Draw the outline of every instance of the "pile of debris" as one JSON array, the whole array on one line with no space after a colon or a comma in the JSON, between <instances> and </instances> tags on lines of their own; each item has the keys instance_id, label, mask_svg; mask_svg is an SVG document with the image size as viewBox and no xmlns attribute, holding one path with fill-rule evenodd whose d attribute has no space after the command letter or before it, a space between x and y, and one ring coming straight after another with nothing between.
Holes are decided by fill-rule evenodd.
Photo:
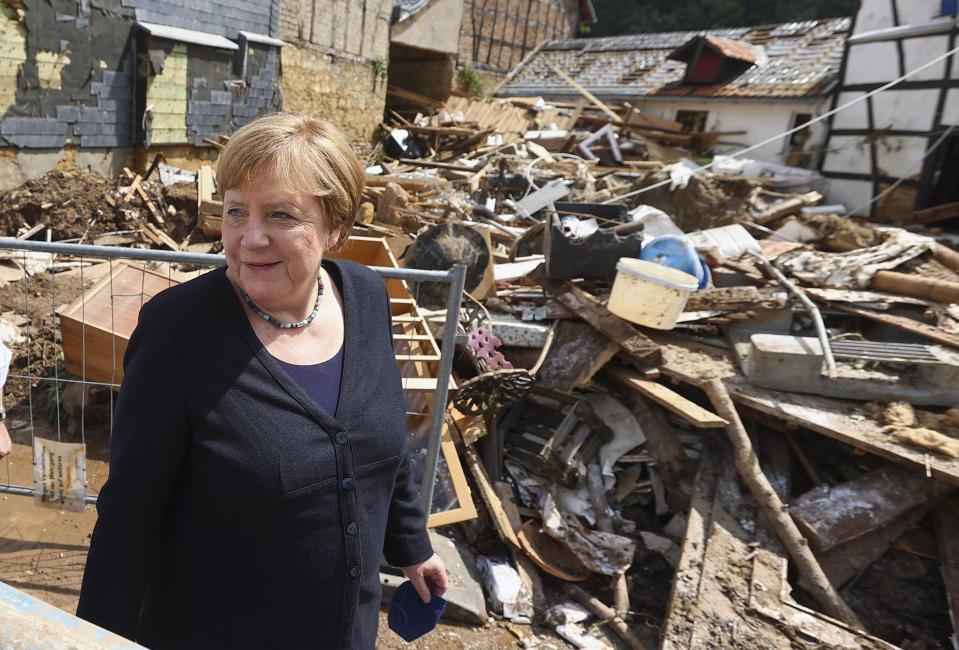
<instances>
[{"instance_id":1,"label":"pile of debris","mask_svg":"<svg viewBox=\"0 0 959 650\"><path fill-rule=\"evenodd\" d=\"M606 623L591 630L630 647L746 647L941 647L948 641L959 609L955 505L948 497L959 471L959 255L934 235L851 219L840 205L821 205L825 180L809 170L716 156L706 170L691 159L712 140L627 107L617 114L590 97L590 108L506 104L455 97L445 106L428 106L417 116L395 114L377 161L370 167L361 229L384 238L408 268L446 268L459 261L470 266L462 328L470 336L456 367L460 384L451 404L459 452L489 515L459 527L480 553L489 600L497 615L546 623L577 645L592 642L579 624L590 616ZM427 311L439 336L444 314Z\"/></svg>"},{"instance_id":2,"label":"pile of debris","mask_svg":"<svg viewBox=\"0 0 959 650\"><path fill-rule=\"evenodd\" d=\"M394 116L370 159L356 233L382 238L405 267L435 269L467 264L467 291L459 325L468 342L458 346L448 430L481 508L477 517L443 529L476 552L490 610L498 617L548 627L579 647L893 647L944 647L959 617L959 504L949 496L959 476L959 257L936 233L870 224L845 215L841 205L822 205L824 180L810 170L717 156L704 168L702 158L720 133L696 133L627 105L617 112L587 94L579 104L549 106L540 100L486 101L456 96L444 105L403 91L406 101L422 99L423 111ZM42 194L78 178L57 172L0 197L0 220L9 236L31 237L51 228L57 239L210 251L218 229L219 198L211 168L206 167L184 184L130 174L69 196L86 196L83 208ZM441 337L445 296L424 289L416 295L419 312Z\"/></svg>"}]
</instances>

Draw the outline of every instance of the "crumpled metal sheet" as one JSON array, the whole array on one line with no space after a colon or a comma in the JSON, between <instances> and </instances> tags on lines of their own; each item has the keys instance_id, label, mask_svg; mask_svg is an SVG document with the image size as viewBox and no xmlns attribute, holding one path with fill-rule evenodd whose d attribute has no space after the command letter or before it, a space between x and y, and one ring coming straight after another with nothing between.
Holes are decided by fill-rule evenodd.
<instances>
[{"instance_id":1,"label":"crumpled metal sheet","mask_svg":"<svg viewBox=\"0 0 959 650\"><path fill-rule=\"evenodd\" d=\"M635 541L627 537L615 534L590 530L583 527L575 517L561 512L550 494L546 491L541 498L541 511L544 529L549 535L569 548L586 567L594 572L612 576L623 574L631 565L635 550Z\"/></svg>"},{"instance_id":2,"label":"crumpled metal sheet","mask_svg":"<svg viewBox=\"0 0 959 650\"><path fill-rule=\"evenodd\" d=\"M799 249L785 253L776 258L776 263L781 269L809 285L829 288L868 289L874 276L878 271L892 269L928 251L933 243L934 239L896 228L876 228L887 237L877 246L841 253L832 253L813 250Z\"/></svg>"}]
</instances>

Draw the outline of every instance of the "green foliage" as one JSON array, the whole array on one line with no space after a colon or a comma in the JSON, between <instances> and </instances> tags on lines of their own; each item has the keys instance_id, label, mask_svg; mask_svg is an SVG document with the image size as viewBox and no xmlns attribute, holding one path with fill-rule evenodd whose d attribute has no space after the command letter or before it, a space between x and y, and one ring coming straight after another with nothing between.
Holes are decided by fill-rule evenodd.
<instances>
[{"instance_id":1,"label":"green foliage","mask_svg":"<svg viewBox=\"0 0 959 650\"><path fill-rule=\"evenodd\" d=\"M687 31L758 25L847 16L854 15L858 0L642 0L592 0L599 21L586 33L579 34L592 37L672 31Z\"/></svg>"},{"instance_id":2,"label":"green foliage","mask_svg":"<svg viewBox=\"0 0 959 650\"><path fill-rule=\"evenodd\" d=\"M388 77L388 60L384 58L376 58L372 60L372 64L374 73L374 84L378 83L381 84L386 84Z\"/></svg>"},{"instance_id":3,"label":"green foliage","mask_svg":"<svg viewBox=\"0 0 959 650\"><path fill-rule=\"evenodd\" d=\"M482 80L474 69L465 64L458 72L458 80L462 91L474 96L481 97L484 93L484 85Z\"/></svg>"}]
</instances>

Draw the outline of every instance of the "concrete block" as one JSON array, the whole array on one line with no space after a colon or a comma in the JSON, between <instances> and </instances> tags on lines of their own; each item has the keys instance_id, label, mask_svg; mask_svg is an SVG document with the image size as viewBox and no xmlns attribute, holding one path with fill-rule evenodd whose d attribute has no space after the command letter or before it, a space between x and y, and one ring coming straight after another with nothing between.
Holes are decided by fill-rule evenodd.
<instances>
[{"instance_id":1,"label":"concrete block","mask_svg":"<svg viewBox=\"0 0 959 650\"><path fill-rule=\"evenodd\" d=\"M5 192L20 186L28 179L24 177L16 162L7 158L0 158L0 192Z\"/></svg>"},{"instance_id":2,"label":"concrete block","mask_svg":"<svg viewBox=\"0 0 959 650\"><path fill-rule=\"evenodd\" d=\"M30 180L39 177L55 168L60 161L63 153L59 150L56 151L18 151L16 163L20 173L24 180Z\"/></svg>"}]
</instances>

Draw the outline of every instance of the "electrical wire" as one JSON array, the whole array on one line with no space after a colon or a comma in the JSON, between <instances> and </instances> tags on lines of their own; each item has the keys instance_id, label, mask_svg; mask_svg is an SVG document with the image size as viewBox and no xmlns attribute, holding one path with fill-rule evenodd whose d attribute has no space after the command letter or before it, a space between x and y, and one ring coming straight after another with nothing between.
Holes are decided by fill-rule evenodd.
<instances>
[{"instance_id":1,"label":"electrical wire","mask_svg":"<svg viewBox=\"0 0 959 650\"><path fill-rule=\"evenodd\" d=\"M910 176L903 176L898 179L891 185L871 199L856 209L848 212L850 214L856 214L865 209L870 207L891 192ZM917 165L912 169L912 174L919 170L926 158L938 149L938 148L956 127L952 124L939 138L923 155L920 159Z\"/></svg>"},{"instance_id":2,"label":"electrical wire","mask_svg":"<svg viewBox=\"0 0 959 650\"><path fill-rule=\"evenodd\" d=\"M958 52L958 46L874 90L866 93L820 115L815 117L804 123L732 154L729 156L736 157L745 154L797 132L855 105L873 96L889 89ZM667 180L602 201L603 204L611 203L635 196L672 183L671 178ZM694 175L703 172L717 164L714 161L691 170Z\"/></svg>"}]
</instances>

